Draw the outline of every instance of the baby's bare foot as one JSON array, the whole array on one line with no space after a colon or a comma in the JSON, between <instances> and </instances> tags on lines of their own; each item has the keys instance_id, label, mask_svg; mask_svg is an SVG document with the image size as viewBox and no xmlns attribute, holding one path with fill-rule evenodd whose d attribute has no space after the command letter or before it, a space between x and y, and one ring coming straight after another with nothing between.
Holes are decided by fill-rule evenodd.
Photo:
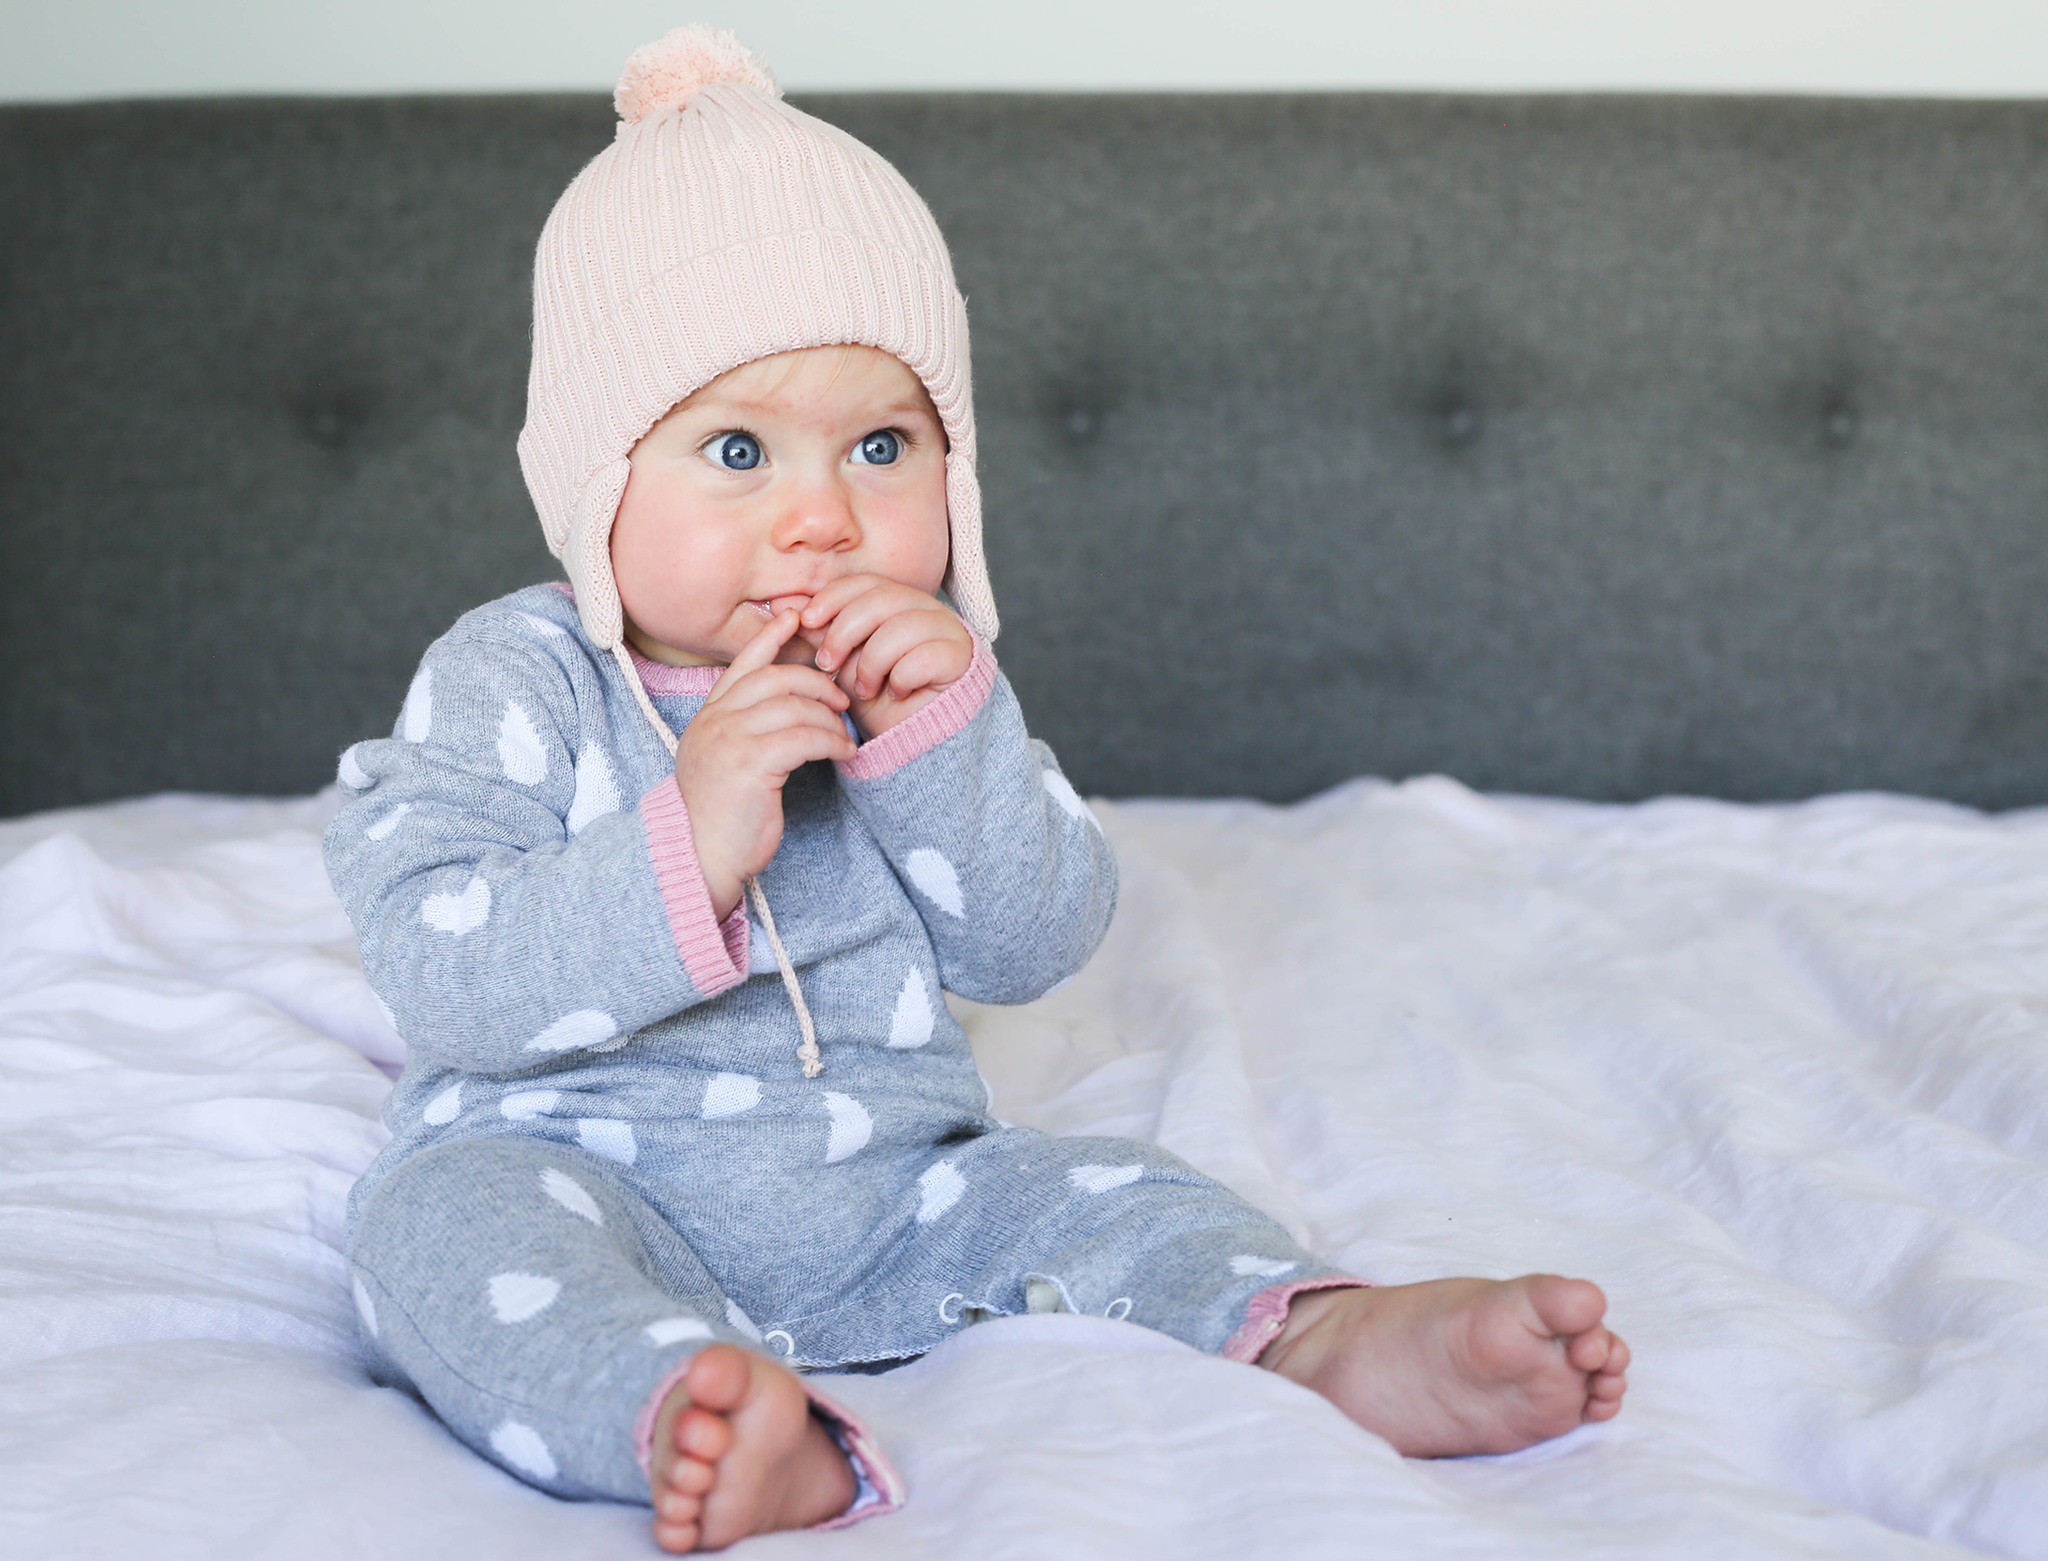
<instances>
[{"instance_id":1,"label":"baby's bare foot","mask_svg":"<svg viewBox=\"0 0 2048 1561\"><path fill-rule=\"evenodd\" d=\"M856 1483L846 1455L814 1415L798 1378L782 1365L723 1343L705 1347L664 1401L656 1418L650 1469L654 1538L667 1551L718 1550L754 1534L810 1526L843 1512L855 1497Z\"/></svg>"},{"instance_id":2,"label":"baby's bare foot","mask_svg":"<svg viewBox=\"0 0 2048 1561\"><path fill-rule=\"evenodd\" d=\"M1291 1299L1287 1326L1257 1362L1319 1392L1408 1457L1435 1457L1512 1451L1618 1413L1626 1385L1627 1345L1602 1325L1606 1298L1589 1282L1535 1274L1506 1282L1455 1279L1384 1288L1351 1288L1304 1292Z\"/></svg>"}]
</instances>

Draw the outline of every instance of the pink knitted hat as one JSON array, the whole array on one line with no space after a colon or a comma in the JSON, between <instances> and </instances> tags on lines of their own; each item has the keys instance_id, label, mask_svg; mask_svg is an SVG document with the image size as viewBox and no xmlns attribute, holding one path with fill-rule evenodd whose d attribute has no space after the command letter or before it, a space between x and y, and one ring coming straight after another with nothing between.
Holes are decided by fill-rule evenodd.
<instances>
[{"instance_id":1,"label":"pink knitted hat","mask_svg":"<svg viewBox=\"0 0 2048 1561\"><path fill-rule=\"evenodd\" d=\"M678 402L728 370L773 353L848 343L872 346L900 358L925 384L949 440L946 470L951 552L945 587L971 628L993 641L999 624L982 551L965 310L942 236L926 206L894 167L852 137L785 104L771 75L729 32L689 26L642 47L629 58L614 95L621 118L615 141L576 176L551 213L538 245L527 419L517 449L551 551L564 562L589 638L606 650L623 643L623 615L609 559L609 538L634 443Z\"/></svg>"}]
</instances>

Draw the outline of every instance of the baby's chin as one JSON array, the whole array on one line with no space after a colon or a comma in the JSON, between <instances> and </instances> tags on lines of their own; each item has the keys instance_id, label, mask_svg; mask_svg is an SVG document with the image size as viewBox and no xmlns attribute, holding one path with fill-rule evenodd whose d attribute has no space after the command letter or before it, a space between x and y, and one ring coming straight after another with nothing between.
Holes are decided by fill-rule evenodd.
<instances>
[{"instance_id":1,"label":"baby's chin","mask_svg":"<svg viewBox=\"0 0 2048 1561\"><path fill-rule=\"evenodd\" d=\"M633 650L648 660L669 666L723 666L731 661L733 655L718 647L703 645L680 646L652 634L628 617L625 627L626 637ZM725 638L736 639L740 645L754 632L757 621L745 621L735 614L736 634L729 630Z\"/></svg>"}]
</instances>

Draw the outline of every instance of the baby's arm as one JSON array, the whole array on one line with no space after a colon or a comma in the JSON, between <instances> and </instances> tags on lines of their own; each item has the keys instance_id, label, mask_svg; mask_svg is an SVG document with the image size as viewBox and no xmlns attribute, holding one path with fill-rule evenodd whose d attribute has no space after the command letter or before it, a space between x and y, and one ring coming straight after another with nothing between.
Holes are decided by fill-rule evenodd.
<instances>
[{"instance_id":1,"label":"baby's arm","mask_svg":"<svg viewBox=\"0 0 2048 1561\"><path fill-rule=\"evenodd\" d=\"M987 647L968 638L965 668L941 689L927 689L890 671L889 682L909 681L917 698L908 713L871 738L840 771L847 793L911 893L933 941L943 986L973 1000L1000 1003L1027 1002L1078 971L1102 940L1115 906L1117 878L1113 855L1094 817L1067 783L1048 747L1029 738L1013 694ZM900 668L931 640L905 633L906 652L891 665ZM929 663L943 665L943 645L928 653ZM866 645L883 641L886 625L874 631ZM859 664L880 660L863 647Z\"/></svg>"},{"instance_id":2,"label":"baby's arm","mask_svg":"<svg viewBox=\"0 0 2048 1561\"><path fill-rule=\"evenodd\" d=\"M502 620L464 623L428 651L394 739L359 743L343 763L344 802L326 836L329 874L357 930L364 971L418 1058L471 1072L504 1073L535 1067L575 1048L610 1049L638 1030L745 980L744 919L715 916L695 867L689 821L668 776L638 804L619 780L596 669L564 667Z\"/></svg>"}]
</instances>

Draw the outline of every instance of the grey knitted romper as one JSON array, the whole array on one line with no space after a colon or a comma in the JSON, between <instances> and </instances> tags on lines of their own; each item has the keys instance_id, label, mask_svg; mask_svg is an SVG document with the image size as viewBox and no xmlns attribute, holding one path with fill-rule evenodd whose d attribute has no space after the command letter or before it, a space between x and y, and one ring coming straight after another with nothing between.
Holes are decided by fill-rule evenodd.
<instances>
[{"instance_id":1,"label":"grey knitted romper","mask_svg":"<svg viewBox=\"0 0 2048 1561\"><path fill-rule=\"evenodd\" d=\"M1080 969L1106 932L1117 892L1113 858L1099 827L1023 719L985 645L965 678L843 765L808 764L788 779L784 841L760 881L819 1035L823 1073L804 1078L796 1014L760 928L740 909L718 923L698 869L672 763L614 658L589 643L565 589L541 585L469 613L427 652L391 739L359 743L342 757L343 802L325 838L329 872L358 932L364 969L411 1051L384 1113L393 1140L353 1191L349 1256L365 1344L378 1376L413 1387L465 1443L555 1494L645 1501L644 1418L654 1395L705 1342L721 1338L810 1369L911 1359L983 1316L1056 1309L1130 1319L1216 1353L1242 1328L1255 1295L1333 1276L1268 1218L1165 1152L1133 1141L1059 1138L999 1123L942 990L993 1004L1030 1001ZM722 669L639 666L648 694L673 730L685 728Z\"/></svg>"}]
</instances>

